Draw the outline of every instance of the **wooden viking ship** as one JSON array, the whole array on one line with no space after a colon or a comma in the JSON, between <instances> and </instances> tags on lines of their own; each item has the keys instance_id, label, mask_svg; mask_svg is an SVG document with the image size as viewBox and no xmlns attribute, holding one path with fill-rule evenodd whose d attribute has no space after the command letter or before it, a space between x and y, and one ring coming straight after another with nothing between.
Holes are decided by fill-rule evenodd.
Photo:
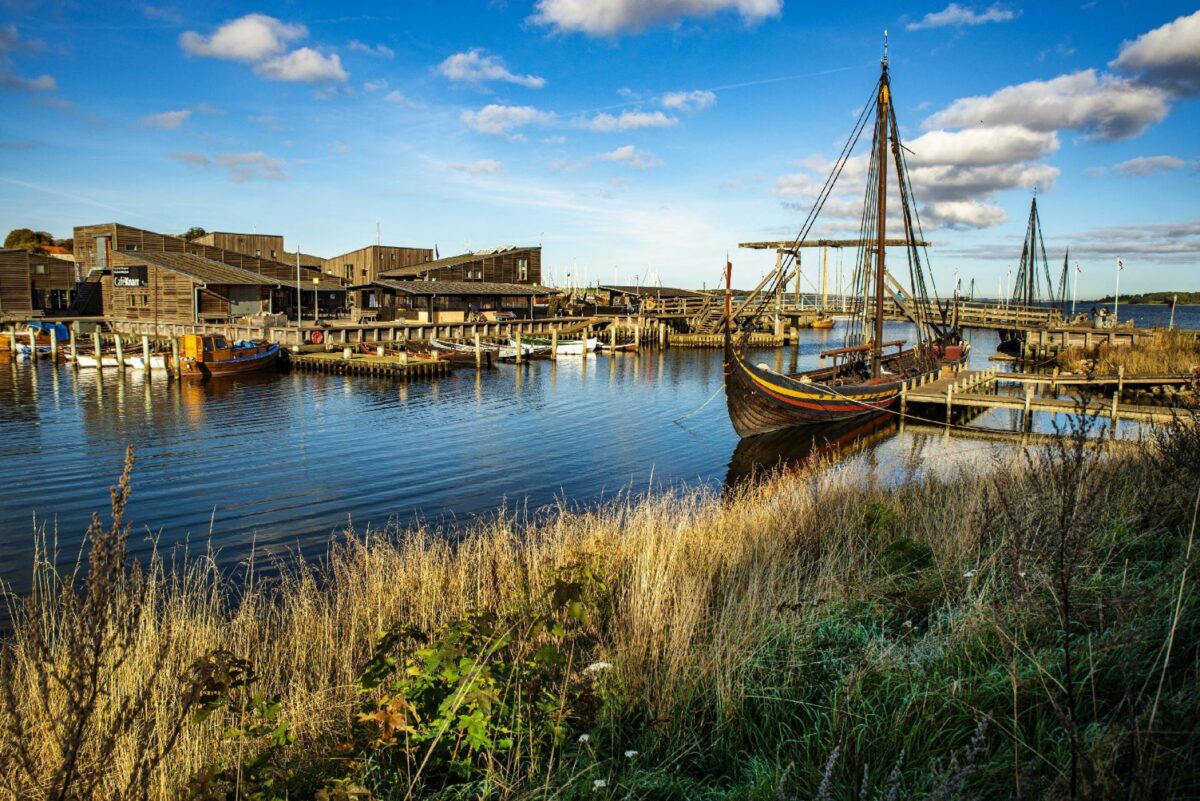
<instances>
[{"instance_id":1,"label":"wooden viking ship","mask_svg":"<svg viewBox=\"0 0 1200 801\"><path fill-rule=\"evenodd\" d=\"M792 254L804 243L873 115L874 125L853 290L860 298L860 311L848 327L843 346L822 352L821 357L833 360L830 366L786 376L746 358L746 345L759 317L766 312L769 300L794 274L794 257L788 256L734 311L730 290L732 265L726 264L725 333L725 387L729 414L735 430L743 438L797 426L834 422L879 412L892 406L900 396L903 381L964 362L969 348L952 325L949 306L927 300L937 296L925 290L923 238L892 101L885 44L881 75L852 133L793 245ZM894 163L909 272L907 289L888 271L885 262L889 159ZM906 349L904 340L884 341L884 304L889 297L916 327L917 343ZM930 309L936 309L939 319L930 318Z\"/></svg>"}]
</instances>

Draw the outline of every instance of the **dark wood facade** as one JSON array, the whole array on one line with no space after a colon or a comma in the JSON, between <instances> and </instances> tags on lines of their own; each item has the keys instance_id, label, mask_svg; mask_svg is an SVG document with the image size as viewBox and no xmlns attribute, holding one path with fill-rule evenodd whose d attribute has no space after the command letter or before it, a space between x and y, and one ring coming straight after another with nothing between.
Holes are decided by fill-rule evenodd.
<instances>
[{"instance_id":1,"label":"dark wood facade","mask_svg":"<svg viewBox=\"0 0 1200 801\"><path fill-rule=\"evenodd\" d=\"M505 247L491 249L437 260L404 268L384 271L382 277L392 280L422 279L444 281L472 281L528 285L541 285L541 247Z\"/></svg>"},{"instance_id":2,"label":"dark wood facade","mask_svg":"<svg viewBox=\"0 0 1200 801\"><path fill-rule=\"evenodd\" d=\"M69 308L75 291L75 265L71 262L43 254L31 253L23 249L1 249L0 254L0 315L15 316L61 312Z\"/></svg>"},{"instance_id":3,"label":"dark wood facade","mask_svg":"<svg viewBox=\"0 0 1200 801\"><path fill-rule=\"evenodd\" d=\"M228 232L211 232L191 241L195 243L265 259L284 263L294 268L297 253L285 251L284 237L280 235ZM302 267L321 270L324 262L321 257L300 253L299 258Z\"/></svg>"},{"instance_id":4,"label":"dark wood facade","mask_svg":"<svg viewBox=\"0 0 1200 801\"><path fill-rule=\"evenodd\" d=\"M372 245L331 258L323 260L322 271L352 284L368 283L375 280L384 272L413 266L432 261L433 249L390 246Z\"/></svg>"},{"instance_id":5,"label":"dark wood facade","mask_svg":"<svg viewBox=\"0 0 1200 801\"><path fill-rule=\"evenodd\" d=\"M173 323L223 322L271 310L271 295L274 284L268 279L244 277L220 278L231 283L219 283L201 280L195 276L143 260L135 253L117 251L111 254L110 273L101 278L105 316L128 320Z\"/></svg>"}]
</instances>

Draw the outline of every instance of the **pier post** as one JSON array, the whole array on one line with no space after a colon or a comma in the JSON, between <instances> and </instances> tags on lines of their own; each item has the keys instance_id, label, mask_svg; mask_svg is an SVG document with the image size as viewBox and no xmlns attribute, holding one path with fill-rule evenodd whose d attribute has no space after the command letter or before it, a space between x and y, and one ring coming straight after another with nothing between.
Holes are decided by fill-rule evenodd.
<instances>
[{"instance_id":1,"label":"pier post","mask_svg":"<svg viewBox=\"0 0 1200 801\"><path fill-rule=\"evenodd\" d=\"M118 333L114 335L116 351L116 357L118 369L122 369L125 367L123 345L121 334Z\"/></svg>"},{"instance_id":2,"label":"pier post","mask_svg":"<svg viewBox=\"0 0 1200 801\"><path fill-rule=\"evenodd\" d=\"M661 319L658 323L658 345L660 349L665 348L666 342L666 325Z\"/></svg>"},{"instance_id":3,"label":"pier post","mask_svg":"<svg viewBox=\"0 0 1200 801\"><path fill-rule=\"evenodd\" d=\"M15 328L9 330L8 333L10 348L10 354L15 361L17 354L17 340Z\"/></svg>"},{"instance_id":4,"label":"pier post","mask_svg":"<svg viewBox=\"0 0 1200 801\"><path fill-rule=\"evenodd\" d=\"M902 422L907 410L907 397L908 379L901 382L900 407L901 420Z\"/></svg>"},{"instance_id":5,"label":"pier post","mask_svg":"<svg viewBox=\"0 0 1200 801\"><path fill-rule=\"evenodd\" d=\"M609 330L610 336L610 345L615 352L617 345L617 327L615 323L611 325Z\"/></svg>"},{"instance_id":6,"label":"pier post","mask_svg":"<svg viewBox=\"0 0 1200 801\"><path fill-rule=\"evenodd\" d=\"M640 322L635 328L634 332L634 336L635 350L640 352L641 339L642 335L642 328Z\"/></svg>"},{"instance_id":7,"label":"pier post","mask_svg":"<svg viewBox=\"0 0 1200 801\"><path fill-rule=\"evenodd\" d=\"M70 356L74 370L78 368L78 349L76 337L76 332L73 324L69 329L69 338Z\"/></svg>"},{"instance_id":8,"label":"pier post","mask_svg":"<svg viewBox=\"0 0 1200 801\"><path fill-rule=\"evenodd\" d=\"M588 354L588 347L587 347L591 326L584 326L582 333L582 346L581 348L583 361L586 362Z\"/></svg>"},{"instance_id":9,"label":"pier post","mask_svg":"<svg viewBox=\"0 0 1200 801\"><path fill-rule=\"evenodd\" d=\"M1115 430L1115 425L1118 419L1118 406L1119 392L1113 395L1111 403L1110 416L1113 422L1113 427Z\"/></svg>"},{"instance_id":10,"label":"pier post","mask_svg":"<svg viewBox=\"0 0 1200 801\"><path fill-rule=\"evenodd\" d=\"M552 362L557 360L558 334L558 329L556 327L551 329L551 352L550 356Z\"/></svg>"},{"instance_id":11,"label":"pier post","mask_svg":"<svg viewBox=\"0 0 1200 801\"><path fill-rule=\"evenodd\" d=\"M93 333L94 354L96 362L97 369L102 368L102 352L101 335L98 331Z\"/></svg>"},{"instance_id":12,"label":"pier post","mask_svg":"<svg viewBox=\"0 0 1200 801\"><path fill-rule=\"evenodd\" d=\"M142 351L144 368L146 372L146 377L150 378L151 360L151 352L149 338L147 335L142 335Z\"/></svg>"},{"instance_id":13,"label":"pier post","mask_svg":"<svg viewBox=\"0 0 1200 801\"><path fill-rule=\"evenodd\" d=\"M1027 416L1031 414L1031 405L1033 393L1033 384L1025 384L1024 405L1023 413Z\"/></svg>"},{"instance_id":14,"label":"pier post","mask_svg":"<svg viewBox=\"0 0 1200 801\"><path fill-rule=\"evenodd\" d=\"M945 420L946 424L950 424L952 417L952 400L954 387L953 383L947 385L945 407Z\"/></svg>"},{"instance_id":15,"label":"pier post","mask_svg":"<svg viewBox=\"0 0 1200 801\"><path fill-rule=\"evenodd\" d=\"M1117 394L1118 396L1123 392L1124 369L1123 365L1118 365L1118 375Z\"/></svg>"},{"instance_id":16,"label":"pier post","mask_svg":"<svg viewBox=\"0 0 1200 801\"><path fill-rule=\"evenodd\" d=\"M174 374L176 378L180 378L180 367L178 345L178 337L171 337L171 361L169 367L170 371Z\"/></svg>"},{"instance_id":17,"label":"pier post","mask_svg":"<svg viewBox=\"0 0 1200 801\"><path fill-rule=\"evenodd\" d=\"M520 327L517 327L515 340L516 346L515 361L518 365L522 363L522 335Z\"/></svg>"},{"instance_id":18,"label":"pier post","mask_svg":"<svg viewBox=\"0 0 1200 801\"><path fill-rule=\"evenodd\" d=\"M30 362L36 362L38 357L36 346L36 330L30 327L29 332Z\"/></svg>"},{"instance_id":19,"label":"pier post","mask_svg":"<svg viewBox=\"0 0 1200 801\"><path fill-rule=\"evenodd\" d=\"M477 370L482 367L482 353L480 336L477 330L474 335L475 361Z\"/></svg>"},{"instance_id":20,"label":"pier post","mask_svg":"<svg viewBox=\"0 0 1200 801\"><path fill-rule=\"evenodd\" d=\"M57 332L57 326L52 326L50 330L50 356L52 364L56 364L57 362L58 351Z\"/></svg>"}]
</instances>

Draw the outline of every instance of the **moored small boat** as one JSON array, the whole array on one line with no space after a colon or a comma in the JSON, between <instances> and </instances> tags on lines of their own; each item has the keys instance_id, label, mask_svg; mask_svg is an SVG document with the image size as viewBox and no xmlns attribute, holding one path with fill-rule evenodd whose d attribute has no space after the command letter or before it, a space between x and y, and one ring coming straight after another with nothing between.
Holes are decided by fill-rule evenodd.
<instances>
[{"instance_id":1,"label":"moored small boat","mask_svg":"<svg viewBox=\"0 0 1200 801\"><path fill-rule=\"evenodd\" d=\"M276 343L240 341L230 344L222 334L186 334L180 337L180 373L182 377L203 378L227 376L264 369L274 365L279 355L279 347Z\"/></svg>"},{"instance_id":2,"label":"moored small boat","mask_svg":"<svg viewBox=\"0 0 1200 801\"><path fill-rule=\"evenodd\" d=\"M835 322L833 318L829 317L821 316L811 322L810 328L815 329L831 329L835 327Z\"/></svg>"},{"instance_id":3,"label":"moored small boat","mask_svg":"<svg viewBox=\"0 0 1200 801\"><path fill-rule=\"evenodd\" d=\"M556 354L560 356L565 355L582 355L586 346L588 352L596 350L600 339L592 337L585 340L581 339L557 339ZM540 337L522 338L522 347L542 348L546 353L555 345L554 340ZM515 339L510 339L510 345L515 347L516 343Z\"/></svg>"}]
</instances>

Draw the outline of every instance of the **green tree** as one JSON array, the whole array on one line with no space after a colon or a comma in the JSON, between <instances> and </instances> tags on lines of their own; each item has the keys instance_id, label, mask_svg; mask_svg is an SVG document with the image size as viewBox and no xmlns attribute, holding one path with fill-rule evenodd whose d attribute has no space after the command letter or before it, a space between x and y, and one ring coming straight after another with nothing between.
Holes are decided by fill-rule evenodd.
<instances>
[{"instance_id":1,"label":"green tree","mask_svg":"<svg viewBox=\"0 0 1200 801\"><path fill-rule=\"evenodd\" d=\"M4 248L22 248L36 253L41 252L45 246L54 244L54 237L49 233L42 231L36 231L26 228L18 228L9 232L4 242Z\"/></svg>"},{"instance_id":2,"label":"green tree","mask_svg":"<svg viewBox=\"0 0 1200 801\"><path fill-rule=\"evenodd\" d=\"M207 231L200 227L191 227L184 233L183 238L186 240L191 241L207 235Z\"/></svg>"}]
</instances>

